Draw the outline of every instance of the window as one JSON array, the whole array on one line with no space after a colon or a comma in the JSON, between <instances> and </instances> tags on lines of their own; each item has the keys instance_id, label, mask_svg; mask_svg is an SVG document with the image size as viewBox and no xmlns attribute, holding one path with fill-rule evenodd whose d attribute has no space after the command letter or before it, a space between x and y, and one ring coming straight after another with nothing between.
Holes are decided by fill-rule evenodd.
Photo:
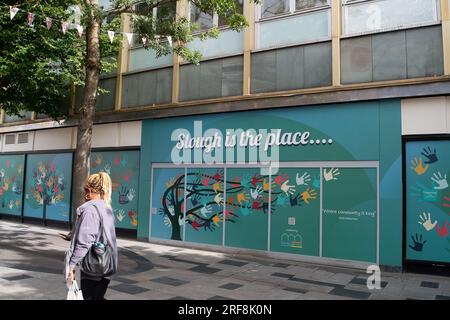
<instances>
[{"instance_id":1,"label":"window","mask_svg":"<svg viewBox=\"0 0 450 320\"><path fill-rule=\"evenodd\" d=\"M439 0L380 0L376 1L368 0L355 2L347 0L343 8L343 29L344 35L353 35L372 32L380 30L403 28L424 24L439 23Z\"/></svg>"},{"instance_id":2,"label":"window","mask_svg":"<svg viewBox=\"0 0 450 320\"><path fill-rule=\"evenodd\" d=\"M15 144L15 139L16 135L14 134L7 134L9 135L5 135L5 144L9 145L14 144Z\"/></svg>"},{"instance_id":3,"label":"window","mask_svg":"<svg viewBox=\"0 0 450 320\"><path fill-rule=\"evenodd\" d=\"M297 11L301 11L308 10L329 5L329 0L263 0L261 7L261 18L266 18L278 15L289 13L293 13Z\"/></svg>"},{"instance_id":4,"label":"window","mask_svg":"<svg viewBox=\"0 0 450 320\"><path fill-rule=\"evenodd\" d=\"M151 12L150 16L157 19L159 23L158 24L163 30L164 28L163 24L166 22L169 22L175 19L176 13L176 3L173 2L166 4L153 8ZM147 2L140 2L135 5L135 10L137 15L148 15L149 6L148 6ZM142 39L135 36L133 39L133 46L143 45ZM156 30L156 34L165 32L160 32L160 30ZM132 30L137 33L136 26Z\"/></svg>"},{"instance_id":5,"label":"window","mask_svg":"<svg viewBox=\"0 0 450 320\"><path fill-rule=\"evenodd\" d=\"M18 136L18 144L28 143L28 133L19 133Z\"/></svg>"},{"instance_id":6,"label":"window","mask_svg":"<svg viewBox=\"0 0 450 320\"><path fill-rule=\"evenodd\" d=\"M201 31L205 31L214 27L227 27L227 20L224 16L220 16L216 13L212 14L201 12L201 10L191 3L191 8L190 21L193 23L198 23ZM236 0L237 10L238 13L243 14L243 0Z\"/></svg>"}]
</instances>

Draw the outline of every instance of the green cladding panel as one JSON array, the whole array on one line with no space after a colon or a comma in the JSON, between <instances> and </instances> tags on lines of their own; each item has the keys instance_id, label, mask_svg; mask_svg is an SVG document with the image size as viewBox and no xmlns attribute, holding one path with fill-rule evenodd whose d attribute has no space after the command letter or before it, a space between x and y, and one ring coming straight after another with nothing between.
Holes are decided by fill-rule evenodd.
<instances>
[{"instance_id":1,"label":"green cladding panel","mask_svg":"<svg viewBox=\"0 0 450 320\"><path fill-rule=\"evenodd\" d=\"M268 223L269 199L268 176L261 175L260 169L256 168L248 168L244 169L227 169L227 184L229 183L224 201L226 202L225 216L226 220L225 233L225 246L258 250L267 250L268 242Z\"/></svg>"},{"instance_id":2,"label":"green cladding panel","mask_svg":"<svg viewBox=\"0 0 450 320\"><path fill-rule=\"evenodd\" d=\"M129 151L117 151L92 152L91 157L91 173L97 173L101 171L108 173L112 181L112 206L115 217L115 224L117 228L132 229L136 229L138 222L137 218L138 204L139 170L139 151L135 150Z\"/></svg>"},{"instance_id":3,"label":"green cladding panel","mask_svg":"<svg viewBox=\"0 0 450 320\"><path fill-rule=\"evenodd\" d=\"M218 245L222 245L223 237L223 218L224 206L219 199L223 193L224 183L224 169L187 169L186 202L186 222L185 241L207 244ZM227 182L227 189L230 187Z\"/></svg>"},{"instance_id":4,"label":"green cladding panel","mask_svg":"<svg viewBox=\"0 0 450 320\"><path fill-rule=\"evenodd\" d=\"M376 262L377 254L377 168L324 168L323 175L323 256L332 258L368 262Z\"/></svg>"},{"instance_id":5,"label":"green cladding panel","mask_svg":"<svg viewBox=\"0 0 450 320\"><path fill-rule=\"evenodd\" d=\"M406 157L405 161L406 181L406 231L405 235L406 255L406 260L414 260L432 262L450 263L450 238L449 234L450 224L450 190L448 186L448 177L450 177L450 140L434 141L428 141L406 142Z\"/></svg>"},{"instance_id":6,"label":"green cladding panel","mask_svg":"<svg viewBox=\"0 0 450 320\"><path fill-rule=\"evenodd\" d=\"M155 238L174 240L182 240L184 224L184 189L185 169L178 169L155 168L153 171L153 181L151 203L151 226L150 237Z\"/></svg>"},{"instance_id":7,"label":"green cladding panel","mask_svg":"<svg viewBox=\"0 0 450 320\"><path fill-rule=\"evenodd\" d=\"M62 153L60 154L35 154L27 156L27 164L25 190L24 211L24 216L31 217L49 219L47 220L70 221L71 184L72 172L72 153Z\"/></svg>"},{"instance_id":8,"label":"green cladding panel","mask_svg":"<svg viewBox=\"0 0 450 320\"><path fill-rule=\"evenodd\" d=\"M270 250L274 252L280 252L305 255L319 256L320 236L320 172L318 168L281 168L278 173L272 177L271 212L270 235L271 235ZM282 191L281 186L288 180L287 186L291 186L291 190L288 189L288 194Z\"/></svg>"},{"instance_id":9,"label":"green cladding panel","mask_svg":"<svg viewBox=\"0 0 450 320\"><path fill-rule=\"evenodd\" d=\"M0 213L21 216L22 206L23 191L25 156L23 155L6 155L4 156L0 156Z\"/></svg>"}]
</instances>

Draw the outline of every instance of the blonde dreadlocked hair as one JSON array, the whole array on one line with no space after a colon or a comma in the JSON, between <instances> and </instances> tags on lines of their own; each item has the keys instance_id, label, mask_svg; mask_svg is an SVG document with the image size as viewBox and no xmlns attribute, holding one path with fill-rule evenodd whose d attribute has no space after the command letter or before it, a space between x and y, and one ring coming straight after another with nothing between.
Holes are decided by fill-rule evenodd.
<instances>
[{"instance_id":1,"label":"blonde dreadlocked hair","mask_svg":"<svg viewBox=\"0 0 450 320\"><path fill-rule=\"evenodd\" d=\"M88 181L86 185L86 187L92 190L92 192L99 193L102 197L102 198L106 203L108 207L111 207L111 202L112 184L110 176L105 172L98 172L100 173L93 174L89 176Z\"/></svg>"}]
</instances>

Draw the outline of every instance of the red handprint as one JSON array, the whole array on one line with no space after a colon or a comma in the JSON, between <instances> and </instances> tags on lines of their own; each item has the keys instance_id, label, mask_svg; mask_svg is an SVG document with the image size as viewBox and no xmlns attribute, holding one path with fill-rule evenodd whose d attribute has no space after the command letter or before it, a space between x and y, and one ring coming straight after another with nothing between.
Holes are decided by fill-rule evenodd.
<instances>
[{"instance_id":1,"label":"red handprint","mask_svg":"<svg viewBox=\"0 0 450 320\"><path fill-rule=\"evenodd\" d=\"M240 179L240 177L236 177L234 181L236 182L231 184L232 188L237 188L241 186Z\"/></svg>"},{"instance_id":2,"label":"red handprint","mask_svg":"<svg viewBox=\"0 0 450 320\"><path fill-rule=\"evenodd\" d=\"M287 180L289 179L289 176L286 174L281 174L283 175L278 175L274 180L274 182L280 186Z\"/></svg>"},{"instance_id":3,"label":"red handprint","mask_svg":"<svg viewBox=\"0 0 450 320\"><path fill-rule=\"evenodd\" d=\"M206 177L206 175L202 180L202 185L204 186L208 186L209 184L209 182L211 178L210 177Z\"/></svg>"},{"instance_id":4,"label":"red handprint","mask_svg":"<svg viewBox=\"0 0 450 320\"><path fill-rule=\"evenodd\" d=\"M131 170L130 172L129 170L124 177L124 180L127 182L129 182L131 178L132 174Z\"/></svg>"},{"instance_id":5,"label":"red handprint","mask_svg":"<svg viewBox=\"0 0 450 320\"><path fill-rule=\"evenodd\" d=\"M197 222L198 221L193 221L191 224L192 228L197 231L198 231L198 228L202 226L202 225Z\"/></svg>"},{"instance_id":6,"label":"red handprint","mask_svg":"<svg viewBox=\"0 0 450 320\"><path fill-rule=\"evenodd\" d=\"M436 226L436 230L439 235L443 238L444 238L448 235L448 231L447 226L450 226L450 225L447 220L446 220L443 226L442 225L442 229L439 225Z\"/></svg>"},{"instance_id":7,"label":"red handprint","mask_svg":"<svg viewBox=\"0 0 450 320\"><path fill-rule=\"evenodd\" d=\"M252 178L251 181L252 185L255 187L256 187L257 183L261 182L261 178L257 177L259 176L255 174Z\"/></svg>"},{"instance_id":8,"label":"red handprint","mask_svg":"<svg viewBox=\"0 0 450 320\"><path fill-rule=\"evenodd\" d=\"M119 153L118 156L117 154L114 160L114 162L116 165L120 165L121 161L121 158Z\"/></svg>"},{"instance_id":9,"label":"red handprint","mask_svg":"<svg viewBox=\"0 0 450 320\"><path fill-rule=\"evenodd\" d=\"M447 201L442 204L444 207L450 207L450 197L445 196L444 195L443 200Z\"/></svg>"},{"instance_id":10,"label":"red handprint","mask_svg":"<svg viewBox=\"0 0 450 320\"><path fill-rule=\"evenodd\" d=\"M11 166L11 161L9 160L8 159L6 163L7 165L8 170Z\"/></svg>"},{"instance_id":11,"label":"red handprint","mask_svg":"<svg viewBox=\"0 0 450 320\"><path fill-rule=\"evenodd\" d=\"M223 176L223 172L221 171L217 171L217 173L213 176L214 180L219 181Z\"/></svg>"},{"instance_id":12,"label":"red handprint","mask_svg":"<svg viewBox=\"0 0 450 320\"><path fill-rule=\"evenodd\" d=\"M261 202L253 202L252 205L252 209L259 210L262 208L260 206Z\"/></svg>"}]
</instances>

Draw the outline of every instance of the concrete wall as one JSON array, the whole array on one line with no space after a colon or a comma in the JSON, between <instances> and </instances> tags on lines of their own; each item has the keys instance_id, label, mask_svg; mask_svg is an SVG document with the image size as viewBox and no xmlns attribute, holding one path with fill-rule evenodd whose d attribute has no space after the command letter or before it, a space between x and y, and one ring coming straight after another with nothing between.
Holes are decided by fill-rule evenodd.
<instances>
[{"instance_id":1,"label":"concrete wall","mask_svg":"<svg viewBox=\"0 0 450 320\"><path fill-rule=\"evenodd\" d=\"M450 96L442 96L438 97L423 98L407 99L402 100L401 110L402 116L402 135L427 134L446 134L450 133Z\"/></svg>"},{"instance_id":2,"label":"concrete wall","mask_svg":"<svg viewBox=\"0 0 450 320\"><path fill-rule=\"evenodd\" d=\"M57 150L64 150L75 149L76 145L77 131L77 127L71 127L67 128L60 128L31 131L28 132L28 142L21 144L17 143L17 133L11 133L15 135L16 144L5 144L5 138L6 134L1 135L1 148L0 152L15 152L34 151ZM93 129L92 148L115 147L123 147L140 146L141 142L141 121L133 121L131 122L125 122L99 125L95 125ZM19 134L24 134L24 131Z\"/></svg>"}]
</instances>

